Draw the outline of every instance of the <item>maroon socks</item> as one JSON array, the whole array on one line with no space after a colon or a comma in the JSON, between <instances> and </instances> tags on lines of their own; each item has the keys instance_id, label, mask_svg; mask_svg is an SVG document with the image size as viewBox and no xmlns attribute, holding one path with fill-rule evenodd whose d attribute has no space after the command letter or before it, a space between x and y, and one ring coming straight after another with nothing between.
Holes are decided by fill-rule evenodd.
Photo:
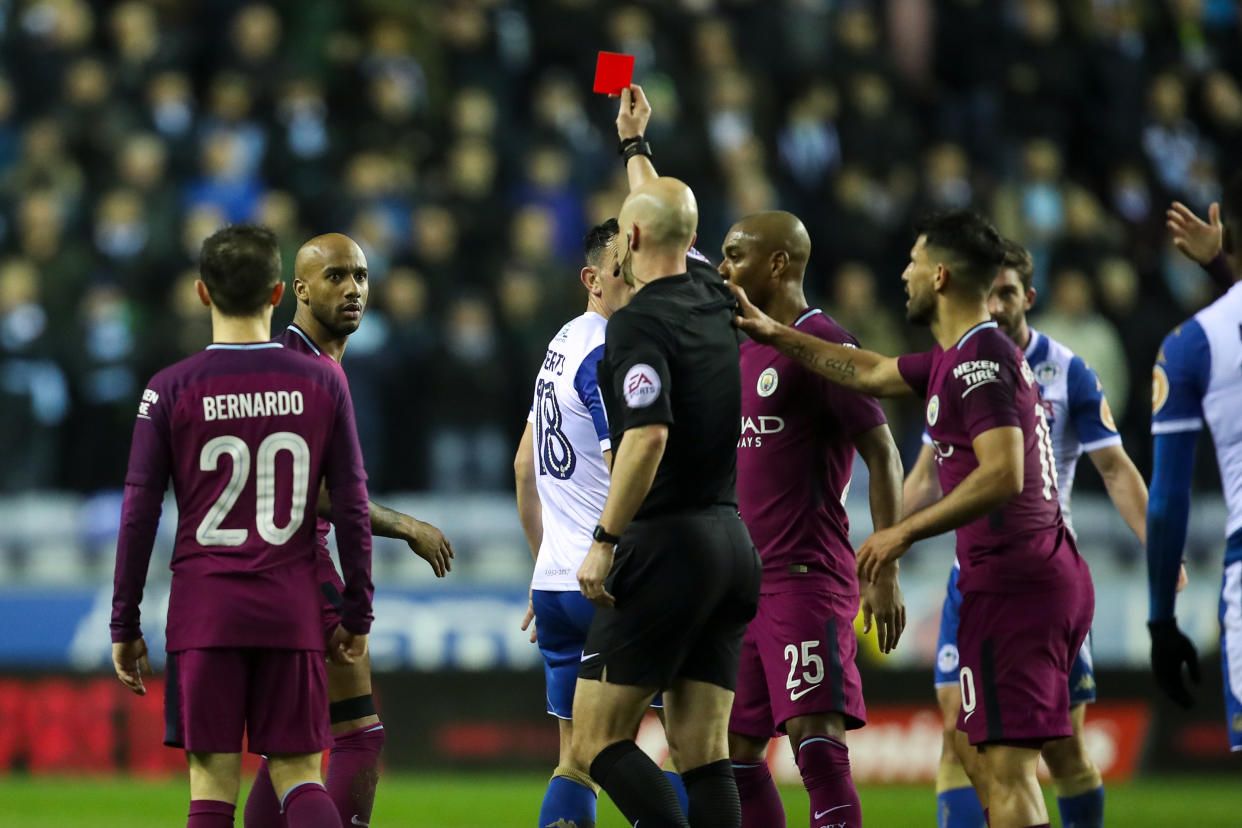
<instances>
[{"instance_id":1,"label":"maroon socks","mask_svg":"<svg viewBox=\"0 0 1242 828\"><path fill-rule=\"evenodd\" d=\"M386 737L382 722L336 735L330 755L325 784L328 793L335 804L344 826L366 826L370 821L378 778L378 766L381 750Z\"/></svg>"},{"instance_id":2,"label":"maroon socks","mask_svg":"<svg viewBox=\"0 0 1242 828\"><path fill-rule=\"evenodd\" d=\"M734 760L732 766L742 810L742 828L784 828L786 824L784 807L766 761L760 760L756 762Z\"/></svg>"},{"instance_id":3,"label":"maroon socks","mask_svg":"<svg viewBox=\"0 0 1242 828\"><path fill-rule=\"evenodd\" d=\"M860 828L862 824L860 800L851 775L848 749L845 745L827 736L817 735L803 739L796 752L796 759L810 800L811 828Z\"/></svg>"},{"instance_id":4,"label":"maroon socks","mask_svg":"<svg viewBox=\"0 0 1242 828\"><path fill-rule=\"evenodd\" d=\"M270 776L266 758L263 758L245 804L243 822L245 828L285 828L285 823L280 807L280 803L276 796Z\"/></svg>"},{"instance_id":5,"label":"maroon socks","mask_svg":"<svg viewBox=\"0 0 1242 828\"><path fill-rule=\"evenodd\" d=\"M188 815L187 828L232 828L234 821L235 806L231 803L213 800L191 800Z\"/></svg>"},{"instance_id":6,"label":"maroon socks","mask_svg":"<svg viewBox=\"0 0 1242 828\"><path fill-rule=\"evenodd\" d=\"M282 803L285 821L287 828L343 828L343 824L335 806L324 787L315 782L307 782L295 786L287 792Z\"/></svg>"}]
</instances>

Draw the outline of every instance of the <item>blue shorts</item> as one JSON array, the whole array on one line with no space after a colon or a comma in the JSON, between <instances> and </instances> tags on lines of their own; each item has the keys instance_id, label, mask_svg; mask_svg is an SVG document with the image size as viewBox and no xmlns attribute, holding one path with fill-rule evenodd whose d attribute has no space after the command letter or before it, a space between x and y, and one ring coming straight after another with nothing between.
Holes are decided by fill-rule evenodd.
<instances>
[{"instance_id":1,"label":"blue shorts","mask_svg":"<svg viewBox=\"0 0 1242 828\"><path fill-rule=\"evenodd\" d=\"M955 565L950 572L942 611L934 673L934 683L936 687L959 686L959 655L957 640L962 596L957 586L960 569ZM1069 677L1069 701L1071 707L1096 701L1096 689L1090 647L1089 634L1077 656ZM1242 652L1238 661L1242 664Z\"/></svg>"},{"instance_id":2,"label":"blue shorts","mask_svg":"<svg viewBox=\"0 0 1242 828\"><path fill-rule=\"evenodd\" d=\"M531 596L534 611L538 646L545 663L546 695L547 712L560 719L571 720L574 695L585 640L596 607L577 590L559 591L533 590ZM662 707L661 697L657 695L651 707Z\"/></svg>"}]
</instances>

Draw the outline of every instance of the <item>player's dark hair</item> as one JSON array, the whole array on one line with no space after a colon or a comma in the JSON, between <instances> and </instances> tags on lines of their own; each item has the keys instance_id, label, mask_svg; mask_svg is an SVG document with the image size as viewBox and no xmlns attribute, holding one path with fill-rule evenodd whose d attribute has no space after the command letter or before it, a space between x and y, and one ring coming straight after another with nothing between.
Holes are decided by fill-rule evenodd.
<instances>
[{"instance_id":1,"label":"player's dark hair","mask_svg":"<svg viewBox=\"0 0 1242 828\"><path fill-rule=\"evenodd\" d=\"M593 227L586 233L583 244L585 260L593 266L597 265L600 256L612 239L620 233L617 218L610 218L604 222Z\"/></svg>"},{"instance_id":2,"label":"player's dark hair","mask_svg":"<svg viewBox=\"0 0 1242 828\"><path fill-rule=\"evenodd\" d=\"M949 254L948 264L951 275L966 285L984 294L988 292L1004 260L1004 251L1001 237L993 226L978 213L968 210L955 210L928 215L920 220L915 227L916 235L926 236L926 245Z\"/></svg>"},{"instance_id":3,"label":"player's dark hair","mask_svg":"<svg viewBox=\"0 0 1242 828\"><path fill-rule=\"evenodd\" d=\"M1003 238L1002 242L1003 260L1002 267L1014 270L1019 276L1024 292L1029 291L1032 287L1034 271L1033 258L1029 251L1019 243L1011 239Z\"/></svg>"},{"instance_id":4,"label":"player's dark hair","mask_svg":"<svg viewBox=\"0 0 1242 828\"><path fill-rule=\"evenodd\" d=\"M260 311L269 300L272 289L281 279L282 267L280 250L275 233L266 227L254 225L231 225L218 230L204 241L201 250L199 271L214 305L226 316L250 316Z\"/></svg>"},{"instance_id":5,"label":"player's dark hair","mask_svg":"<svg viewBox=\"0 0 1242 828\"><path fill-rule=\"evenodd\" d=\"M1242 243L1242 170L1238 170L1228 179L1224 187L1221 200L1221 218L1223 226L1223 233L1222 244L1224 252L1233 255L1242 253L1239 247Z\"/></svg>"}]
</instances>

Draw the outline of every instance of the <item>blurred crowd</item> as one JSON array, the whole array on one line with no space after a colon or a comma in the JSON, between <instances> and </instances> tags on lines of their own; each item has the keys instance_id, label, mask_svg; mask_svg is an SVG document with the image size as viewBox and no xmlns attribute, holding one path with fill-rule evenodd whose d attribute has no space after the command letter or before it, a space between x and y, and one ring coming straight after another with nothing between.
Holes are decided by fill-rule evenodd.
<instances>
[{"instance_id":1,"label":"blurred crowd","mask_svg":"<svg viewBox=\"0 0 1242 828\"><path fill-rule=\"evenodd\" d=\"M1032 321L1082 354L1101 375L1131 452L1147 471L1150 367L1162 335L1212 297L1210 282L1168 244L1162 214L1173 198L1204 214L1242 150L1242 26L1233 0L671 0L627 3L590 0L196 0L0 0L0 427L1 489L58 488L93 491L121 485L136 402L148 375L209 341L210 322L193 291L198 245L222 223L252 221L273 227L284 242L287 271L299 244L317 232L344 231L361 243L373 274L370 307L345 356L374 490L505 489L540 356L561 322L585 306L577 276L584 230L616 212L626 190L613 124L616 103L589 91L597 49L630 53L655 111L649 131L658 170L684 178L697 192L702 213L698 246L716 260L725 230L740 215L780 206L802 216L814 240L807 291L867 346L888 353L928 345L926 334L904 326L900 280L914 215L929 209L975 205L1034 253L1039 300ZM898 408L901 437L917 448L918 418ZM293 316L290 299L277 312L278 325Z\"/></svg>"}]
</instances>

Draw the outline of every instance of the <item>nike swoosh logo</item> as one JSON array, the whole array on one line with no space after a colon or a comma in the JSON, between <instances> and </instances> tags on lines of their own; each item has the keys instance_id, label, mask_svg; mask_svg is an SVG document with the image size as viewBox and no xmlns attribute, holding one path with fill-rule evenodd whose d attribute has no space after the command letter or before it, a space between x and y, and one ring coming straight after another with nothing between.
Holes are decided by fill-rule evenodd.
<instances>
[{"instance_id":1,"label":"nike swoosh logo","mask_svg":"<svg viewBox=\"0 0 1242 828\"><path fill-rule=\"evenodd\" d=\"M820 812L817 811L814 816L815 819L819 819L828 814L836 810L844 808L849 807L848 802L847 804L836 806Z\"/></svg>"},{"instance_id":2,"label":"nike swoosh logo","mask_svg":"<svg viewBox=\"0 0 1242 828\"><path fill-rule=\"evenodd\" d=\"M963 399L975 390L988 384L999 381L997 377L992 379L989 379L972 386L965 391L961 396Z\"/></svg>"},{"instance_id":3,"label":"nike swoosh logo","mask_svg":"<svg viewBox=\"0 0 1242 828\"><path fill-rule=\"evenodd\" d=\"M971 710L973 711L971 711L965 715L963 720L964 722L968 722L970 717L977 711Z\"/></svg>"},{"instance_id":4,"label":"nike swoosh logo","mask_svg":"<svg viewBox=\"0 0 1242 828\"><path fill-rule=\"evenodd\" d=\"M795 701L812 691L818 689L821 685L817 684L800 691L790 691L790 700Z\"/></svg>"},{"instance_id":5,"label":"nike swoosh logo","mask_svg":"<svg viewBox=\"0 0 1242 828\"><path fill-rule=\"evenodd\" d=\"M357 815L353 815L351 818L351 825L358 826L361 828L368 828L369 823L360 821Z\"/></svg>"},{"instance_id":6,"label":"nike swoosh logo","mask_svg":"<svg viewBox=\"0 0 1242 828\"><path fill-rule=\"evenodd\" d=\"M584 662L588 660L596 657L600 655L600 652L589 654L584 654L581 656L580 661Z\"/></svg>"}]
</instances>

